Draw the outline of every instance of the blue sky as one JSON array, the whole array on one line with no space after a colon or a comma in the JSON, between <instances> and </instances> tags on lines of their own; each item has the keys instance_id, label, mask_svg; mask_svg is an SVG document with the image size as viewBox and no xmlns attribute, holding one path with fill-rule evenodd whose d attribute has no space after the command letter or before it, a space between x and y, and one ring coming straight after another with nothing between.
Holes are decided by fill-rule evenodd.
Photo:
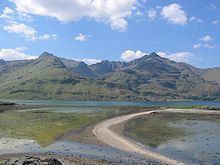
<instances>
[{"instance_id":1,"label":"blue sky","mask_svg":"<svg viewBox=\"0 0 220 165\"><path fill-rule=\"evenodd\" d=\"M58 56L73 59L82 60L90 64L104 60L112 60L129 61L155 51L162 56L178 62L186 62L201 68L220 66L220 0L186 0L182 1L178 0L81 0L49 0L45 1L41 0L1 0L0 9L0 59L10 60L35 58L45 51L50 52Z\"/></svg>"}]
</instances>

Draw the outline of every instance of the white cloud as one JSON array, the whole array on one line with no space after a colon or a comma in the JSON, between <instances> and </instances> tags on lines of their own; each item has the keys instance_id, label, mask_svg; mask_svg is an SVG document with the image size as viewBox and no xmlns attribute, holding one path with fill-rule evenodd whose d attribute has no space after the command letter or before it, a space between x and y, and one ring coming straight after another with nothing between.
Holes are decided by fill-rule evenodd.
<instances>
[{"instance_id":1,"label":"white cloud","mask_svg":"<svg viewBox=\"0 0 220 165\"><path fill-rule=\"evenodd\" d=\"M182 10L182 7L178 4L174 3L169 5L168 5L162 8L161 14L164 18L165 19L170 23L174 24L178 24L182 25L186 24L188 19L186 14L184 10Z\"/></svg>"},{"instance_id":2,"label":"white cloud","mask_svg":"<svg viewBox=\"0 0 220 165\"><path fill-rule=\"evenodd\" d=\"M153 9L147 11L147 15L150 20L154 20L155 19L157 14L157 10Z\"/></svg>"},{"instance_id":3,"label":"white cloud","mask_svg":"<svg viewBox=\"0 0 220 165\"><path fill-rule=\"evenodd\" d=\"M33 28L26 25L22 23L14 22L14 21L9 24L4 26L3 29L9 32L9 33L13 33L23 36L24 38L32 40L36 40L37 38L37 31Z\"/></svg>"},{"instance_id":4,"label":"white cloud","mask_svg":"<svg viewBox=\"0 0 220 165\"><path fill-rule=\"evenodd\" d=\"M157 52L158 55L162 57L167 58L168 54L167 56L167 53L160 51L162 52Z\"/></svg>"},{"instance_id":5,"label":"white cloud","mask_svg":"<svg viewBox=\"0 0 220 165\"><path fill-rule=\"evenodd\" d=\"M135 14L138 16L143 16L145 14L142 12L143 11L137 10Z\"/></svg>"},{"instance_id":6,"label":"white cloud","mask_svg":"<svg viewBox=\"0 0 220 165\"><path fill-rule=\"evenodd\" d=\"M207 35L205 36L200 38L199 40L204 42L208 42L214 39L209 35Z\"/></svg>"},{"instance_id":7,"label":"white cloud","mask_svg":"<svg viewBox=\"0 0 220 165\"><path fill-rule=\"evenodd\" d=\"M77 41L83 42L87 41L90 36L91 38L91 35L85 35L81 33L79 33L74 39Z\"/></svg>"},{"instance_id":8,"label":"white cloud","mask_svg":"<svg viewBox=\"0 0 220 165\"><path fill-rule=\"evenodd\" d=\"M194 22L203 23L205 21L202 19L194 16L189 19L190 22Z\"/></svg>"},{"instance_id":9,"label":"white cloud","mask_svg":"<svg viewBox=\"0 0 220 165\"><path fill-rule=\"evenodd\" d=\"M137 0L64 0L66 1L60 0L45 0L47 1L41 0L11 0L16 6L17 11L25 13L38 15L45 16L49 16L57 19L63 22L77 21L83 18L93 19L97 21L102 21L108 24L115 30L124 31L127 27L127 22L126 18L130 16L136 9L136 5L138 4Z\"/></svg>"},{"instance_id":10,"label":"white cloud","mask_svg":"<svg viewBox=\"0 0 220 165\"><path fill-rule=\"evenodd\" d=\"M128 25L127 21L123 18L111 18L111 28L114 30L121 31L122 32L126 30Z\"/></svg>"},{"instance_id":11,"label":"white cloud","mask_svg":"<svg viewBox=\"0 0 220 165\"><path fill-rule=\"evenodd\" d=\"M158 52L157 54L161 56L162 57L167 58L174 61L179 62L190 62L191 60L194 56L195 55L190 52L177 52L172 54L168 54L164 52Z\"/></svg>"},{"instance_id":12,"label":"white cloud","mask_svg":"<svg viewBox=\"0 0 220 165\"><path fill-rule=\"evenodd\" d=\"M16 21L15 20L19 21L17 20L21 21L25 21L29 22L32 21L32 17L26 13L20 12L14 11L16 10L9 8L11 7L5 7L3 10L2 15L1 13L0 18L5 19L8 21L14 21L12 20Z\"/></svg>"},{"instance_id":13,"label":"white cloud","mask_svg":"<svg viewBox=\"0 0 220 165\"><path fill-rule=\"evenodd\" d=\"M195 57L193 53L185 51L173 53L169 54L165 52L161 51L156 53L158 54L158 55L164 58L178 62L191 62L191 60ZM138 50L136 52L131 50L126 50L126 51L122 53L121 58L122 59L125 61L131 61L135 59L143 57L145 55L147 55L147 53L143 53L142 51Z\"/></svg>"},{"instance_id":14,"label":"white cloud","mask_svg":"<svg viewBox=\"0 0 220 165\"><path fill-rule=\"evenodd\" d=\"M190 52L176 52L178 53L171 54L169 57L169 59L173 60L177 62L189 62L192 57L194 57L194 55Z\"/></svg>"},{"instance_id":15,"label":"white cloud","mask_svg":"<svg viewBox=\"0 0 220 165\"><path fill-rule=\"evenodd\" d=\"M57 35L55 34L49 35L51 34L46 34L38 36L38 32L33 28L23 23L19 23L15 21L9 21L11 22L6 25L4 25L3 29L10 33L14 33L19 35L25 38L26 39L34 41L35 40L41 40L56 39L57 37Z\"/></svg>"},{"instance_id":16,"label":"white cloud","mask_svg":"<svg viewBox=\"0 0 220 165\"><path fill-rule=\"evenodd\" d=\"M53 39L53 40L57 39L57 34L50 34L52 35L48 34L44 34L44 35L38 37L38 39L42 40L46 40Z\"/></svg>"},{"instance_id":17,"label":"white cloud","mask_svg":"<svg viewBox=\"0 0 220 165\"><path fill-rule=\"evenodd\" d=\"M89 65L95 64L101 62L101 60L97 59L89 58L85 58L83 59L82 60L82 61Z\"/></svg>"},{"instance_id":18,"label":"white cloud","mask_svg":"<svg viewBox=\"0 0 220 165\"><path fill-rule=\"evenodd\" d=\"M123 52L121 56L121 60L122 59L126 61L131 61L138 58L142 57L147 54L139 50L135 51L137 52L131 50L127 50Z\"/></svg>"},{"instance_id":19,"label":"white cloud","mask_svg":"<svg viewBox=\"0 0 220 165\"><path fill-rule=\"evenodd\" d=\"M74 59L72 60L78 61L82 61L87 64L90 65L98 63L102 62L101 61L101 60L93 58L85 58L81 59Z\"/></svg>"},{"instance_id":20,"label":"white cloud","mask_svg":"<svg viewBox=\"0 0 220 165\"><path fill-rule=\"evenodd\" d=\"M214 25L220 24L220 20L213 20L212 23Z\"/></svg>"},{"instance_id":21,"label":"white cloud","mask_svg":"<svg viewBox=\"0 0 220 165\"><path fill-rule=\"evenodd\" d=\"M3 10L3 12L0 16L0 18L7 19L12 19L12 13L13 15L15 11L12 9L8 7L5 7Z\"/></svg>"},{"instance_id":22,"label":"white cloud","mask_svg":"<svg viewBox=\"0 0 220 165\"><path fill-rule=\"evenodd\" d=\"M27 48L23 47L18 47L14 49L0 49L0 59L9 60L7 61L14 60L22 60L33 59L37 58L37 56L25 54L24 51Z\"/></svg>"},{"instance_id":23,"label":"white cloud","mask_svg":"<svg viewBox=\"0 0 220 165\"><path fill-rule=\"evenodd\" d=\"M210 49L212 49L216 47L216 46L208 44L207 42L205 45L204 43L204 47Z\"/></svg>"},{"instance_id":24,"label":"white cloud","mask_svg":"<svg viewBox=\"0 0 220 165\"><path fill-rule=\"evenodd\" d=\"M193 47L195 49L197 49L201 47L203 45L200 43L196 43L198 44L194 44Z\"/></svg>"},{"instance_id":25,"label":"white cloud","mask_svg":"<svg viewBox=\"0 0 220 165\"><path fill-rule=\"evenodd\" d=\"M210 44L208 43L214 39L209 35L207 35L202 37L198 40L202 42L193 45L193 48L195 49L202 48L200 47L211 49L219 47L218 46Z\"/></svg>"},{"instance_id":26,"label":"white cloud","mask_svg":"<svg viewBox=\"0 0 220 165\"><path fill-rule=\"evenodd\" d=\"M199 44L194 44L193 47L195 49L202 48L200 47L211 49L216 48L219 46L209 44L207 43L197 43Z\"/></svg>"}]
</instances>

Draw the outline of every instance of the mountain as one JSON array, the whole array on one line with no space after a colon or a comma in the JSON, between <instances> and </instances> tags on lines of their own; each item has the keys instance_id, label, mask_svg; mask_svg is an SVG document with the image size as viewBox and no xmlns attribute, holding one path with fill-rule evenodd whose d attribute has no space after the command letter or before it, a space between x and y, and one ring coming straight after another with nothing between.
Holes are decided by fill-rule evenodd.
<instances>
[{"instance_id":1,"label":"mountain","mask_svg":"<svg viewBox=\"0 0 220 165\"><path fill-rule=\"evenodd\" d=\"M0 98L31 99L60 99L89 100L125 100L129 101L146 100L156 101L167 100L217 100L220 96L220 88L219 82L220 68L206 69L198 69L188 64L175 62L161 57L155 53L141 57L130 62L103 61L89 66L83 62L61 58L47 52L45 52L35 60L9 61L0 60Z\"/></svg>"},{"instance_id":2,"label":"mountain","mask_svg":"<svg viewBox=\"0 0 220 165\"><path fill-rule=\"evenodd\" d=\"M107 74L111 72L113 72L117 70L119 70L127 66L127 63L123 62L118 62L105 60L99 63L95 64L94 64L90 66L91 69L96 75L101 76L105 74Z\"/></svg>"},{"instance_id":3,"label":"mountain","mask_svg":"<svg viewBox=\"0 0 220 165\"><path fill-rule=\"evenodd\" d=\"M220 84L220 67L215 67L217 68L212 68L206 69L202 71L201 71L200 75L207 81L214 81Z\"/></svg>"},{"instance_id":4,"label":"mountain","mask_svg":"<svg viewBox=\"0 0 220 165\"><path fill-rule=\"evenodd\" d=\"M67 68L72 71L76 73L77 73L83 77L88 77L92 78L96 76L95 75L91 69L90 69L88 65L83 62L79 61L72 60L61 58L60 59Z\"/></svg>"},{"instance_id":5,"label":"mountain","mask_svg":"<svg viewBox=\"0 0 220 165\"><path fill-rule=\"evenodd\" d=\"M6 61L2 59L0 59L0 66L2 66L6 65Z\"/></svg>"}]
</instances>

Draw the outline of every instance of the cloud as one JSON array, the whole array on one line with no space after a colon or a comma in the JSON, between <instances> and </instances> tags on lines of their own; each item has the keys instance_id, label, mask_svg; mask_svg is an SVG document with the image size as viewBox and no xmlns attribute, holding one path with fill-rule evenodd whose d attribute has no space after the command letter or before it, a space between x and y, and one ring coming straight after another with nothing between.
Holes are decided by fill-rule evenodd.
<instances>
[{"instance_id":1,"label":"cloud","mask_svg":"<svg viewBox=\"0 0 220 165\"><path fill-rule=\"evenodd\" d=\"M5 19L9 21L16 20L22 21L26 21L28 22L32 21L32 17L26 13L21 12L17 12L13 9L12 9L9 7L5 7L3 10L2 14L0 16L1 19Z\"/></svg>"},{"instance_id":2,"label":"cloud","mask_svg":"<svg viewBox=\"0 0 220 165\"><path fill-rule=\"evenodd\" d=\"M209 4L206 8L210 11L218 11L220 7L219 6L218 4Z\"/></svg>"},{"instance_id":3,"label":"cloud","mask_svg":"<svg viewBox=\"0 0 220 165\"><path fill-rule=\"evenodd\" d=\"M121 54L121 59L123 59L125 61L131 61L138 58L142 57L147 54L139 50L135 51L137 52L131 50L127 50L125 51Z\"/></svg>"},{"instance_id":4,"label":"cloud","mask_svg":"<svg viewBox=\"0 0 220 165\"><path fill-rule=\"evenodd\" d=\"M168 5L162 8L161 14L165 20L166 19L169 23L175 24L184 25L186 24L188 19L186 14L184 10L182 10L182 6L178 5L180 4L173 3L173 4Z\"/></svg>"},{"instance_id":5,"label":"cloud","mask_svg":"<svg viewBox=\"0 0 220 165\"><path fill-rule=\"evenodd\" d=\"M114 30L121 31L122 32L126 30L128 25L127 21L123 18L111 18L111 28Z\"/></svg>"},{"instance_id":6,"label":"cloud","mask_svg":"<svg viewBox=\"0 0 220 165\"><path fill-rule=\"evenodd\" d=\"M208 42L214 39L209 35L207 35L202 37L198 40L205 42Z\"/></svg>"},{"instance_id":7,"label":"cloud","mask_svg":"<svg viewBox=\"0 0 220 165\"><path fill-rule=\"evenodd\" d=\"M78 61L82 61L87 64L90 65L98 63L102 62L101 61L101 60L93 58L85 58L81 59L74 59L72 60Z\"/></svg>"},{"instance_id":8,"label":"cloud","mask_svg":"<svg viewBox=\"0 0 220 165\"><path fill-rule=\"evenodd\" d=\"M147 11L147 15L150 20L154 20L155 19L157 14L157 10L153 9Z\"/></svg>"},{"instance_id":9,"label":"cloud","mask_svg":"<svg viewBox=\"0 0 220 165\"><path fill-rule=\"evenodd\" d=\"M37 56L25 54L24 51L24 50L28 49L24 47L18 47L14 49L0 49L0 59L9 60L7 61L14 60L22 60L33 59L37 58Z\"/></svg>"},{"instance_id":10,"label":"cloud","mask_svg":"<svg viewBox=\"0 0 220 165\"><path fill-rule=\"evenodd\" d=\"M203 46L202 45L201 43L196 43L198 44L194 44L193 47L195 49L197 49Z\"/></svg>"},{"instance_id":11,"label":"cloud","mask_svg":"<svg viewBox=\"0 0 220 165\"><path fill-rule=\"evenodd\" d=\"M200 47L211 49L219 47L218 46L210 44L208 43L214 39L209 35L207 35L202 37L198 40L200 41L202 41L198 43L193 45L193 48L195 49L202 48Z\"/></svg>"},{"instance_id":12,"label":"cloud","mask_svg":"<svg viewBox=\"0 0 220 165\"><path fill-rule=\"evenodd\" d=\"M164 58L178 62L187 62L187 63L191 62L191 60L196 56L193 53L185 51L173 53L169 54L165 52L161 51L156 53L158 54L158 55ZM125 61L131 61L135 59L143 57L145 55L147 55L147 53L143 53L142 51L138 50L136 52L131 50L126 50L126 51L122 53L121 58L122 59Z\"/></svg>"},{"instance_id":13,"label":"cloud","mask_svg":"<svg viewBox=\"0 0 220 165\"><path fill-rule=\"evenodd\" d=\"M93 19L97 21L101 21L106 23L110 25L114 30L125 31L127 27L127 17L131 16L136 9L136 5L138 4L137 0L73 0L55 0L57 1L51 0L45 0L47 1L39 0L11 0L16 6L16 10L20 12L37 15L43 16L47 16L55 18L62 22L66 22L77 21L83 18Z\"/></svg>"},{"instance_id":14,"label":"cloud","mask_svg":"<svg viewBox=\"0 0 220 165\"><path fill-rule=\"evenodd\" d=\"M27 39L34 40L38 39L37 38L37 31L33 28L26 25L22 23L19 23L14 21L9 24L4 26L3 29L9 32L10 33L14 33L19 35Z\"/></svg>"},{"instance_id":15,"label":"cloud","mask_svg":"<svg viewBox=\"0 0 220 165\"><path fill-rule=\"evenodd\" d=\"M100 63L102 61L98 59L89 58L85 58L83 59L82 60L82 61L89 65L96 64L96 63Z\"/></svg>"},{"instance_id":16,"label":"cloud","mask_svg":"<svg viewBox=\"0 0 220 165\"><path fill-rule=\"evenodd\" d=\"M202 19L194 16L189 19L190 22L194 22L203 23L205 21Z\"/></svg>"},{"instance_id":17,"label":"cloud","mask_svg":"<svg viewBox=\"0 0 220 165\"><path fill-rule=\"evenodd\" d=\"M205 45L204 43L204 47L210 49L216 48L216 46L208 44L207 42Z\"/></svg>"},{"instance_id":18,"label":"cloud","mask_svg":"<svg viewBox=\"0 0 220 165\"><path fill-rule=\"evenodd\" d=\"M158 52L157 54L161 56L162 57L167 58L174 61L179 62L190 62L191 60L194 56L194 54L190 52L186 52L182 51L184 52L177 52L172 54L168 54L164 52Z\"/></svg>"},{"instance_id":19,"label":"cloud","mask_svg":"<svg viewBox=\"0 0 220 165\"><path fill-rule=\"evenodd\" d=\"M137 15L135 16L143 16L144 14L142 11L138 10L137 10L135 14Z\"/></svg>"},{"instance_id":20,"label":"cloud","mask_svg":"<svg viewBox=\"0 0 220 165\"><path fill-rule=\"evenodd\" d=\"M57 35L55 34L51 34L53 35L47 34L41 35L39 36L37 31L33 28L23 23L19 23L15 21L10 21L10 23L7 23L9 24L3 26L3 29L10 33L14 33L20 35L20 36L25 38L25 39L34 41L37 40L41 40L56 39L57 37Z\"/></svg>"},{"instance_id":21,"label":"cloud","mask_svg":"<svg viewBox=\"0 0 220 165\"><path fill-rule=\"evenodd\" d=\"M212 23L214 25L220 24L220 20L213 20Z\"/></svg>"},{"instance_id":22,"label":"cloud","mask_svg":"<svg viewBox=\"0 0 220 165\"><path fill-rule=\"evenodd\" d=\"M91 35L85 35L81 33L79 33L74 39L77 41L83 42L87 41L90 36L91 38Z\"/></svg>"},{"instance_id":23,"label":"cloud","mask_svg":"<svg viewBox=\"0 0 220 165\"><path fill-rule=\"evenodd\" d=\"M211 49L216 48L219 46L209 44L207 43L197 43L199 44L194 44L193 47L195 49L202 48L200 47Z\"/></svg>"},{"instance_id":24,"label":"cloud","mask_svg":"<svg viewBox=\"0 0 220 165\"><path fill-rule=\"evenodd\" d=\"M0 18L7 19L12 19L12 13L13 15L15 11L12 9L8 7L5 7L3 10L3 12L0 16Z\"/></svg>"},{"instance_id":25,"label":"cloud","mask_svg":"<svg viewBox=\"0 0 220 165\"><path fill-rule=\"evenodd\" d=\"M15 13L15 10L12 9L8 7L3 8L3 12L0 16L1 19L5 19L6 21L7 22L3 25L3 29L8 32L10 33L14 33L25 38L26 39L34 41L35 40L41 40L56 39L58 35L54 34L49 35L51 34L38 35L38 34L37 30L32 27L27 25L27 24L16 21L14 20L22 20L24 21L31 18L30 16L25 13L20 13L22 12Z\"/></svg>"},{"instance_id":26,"label":"cloud","mask_svg":"<svg viewBox=\"0 0 220 165\"><path fill-rule=\"evenodd\" d=\"M48 34L44 34L44 35L38 37L38 39L43 40L47 40L52 39L53 40L57 39L57 34L50 34L52 35Z\"/></svg>"}]
</instances>

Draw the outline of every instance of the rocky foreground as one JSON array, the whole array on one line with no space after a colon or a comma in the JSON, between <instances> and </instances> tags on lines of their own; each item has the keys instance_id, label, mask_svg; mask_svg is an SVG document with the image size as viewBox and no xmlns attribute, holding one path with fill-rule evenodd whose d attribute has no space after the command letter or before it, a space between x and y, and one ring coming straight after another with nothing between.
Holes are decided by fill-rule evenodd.
<instances>
[{"instance_id":1,"label":"rocky foreground","mask_svg":"<svg viewBox=\"0 0 220 165\"><path fill-rule=\"evenodd\" d=\"M26 155L28 156L22 155L7 155L3 156L0 156L0 165L101 165L114 164L114 163L106 161L107 160L98 160L89 158L73 157L66 157L50 155Z\"/></svg>"}]
</instances>

